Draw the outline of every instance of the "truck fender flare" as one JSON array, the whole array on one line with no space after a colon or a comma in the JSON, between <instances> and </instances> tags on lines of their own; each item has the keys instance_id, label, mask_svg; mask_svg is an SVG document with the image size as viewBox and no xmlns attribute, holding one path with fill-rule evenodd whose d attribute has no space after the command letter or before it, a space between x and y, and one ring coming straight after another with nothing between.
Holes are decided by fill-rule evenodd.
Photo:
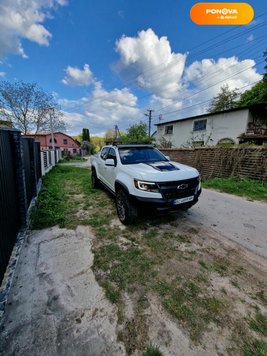
<instances>
[{"instance_id":1,"label":"truck fender flare","mask_svg":"<svg viewBox=\"0 0 267 356\"><path fill-rule=\"evenodd\" d=\"M128 188L125 184L118 180L116 180L115 183L115 192L117 191L119 187L122 187L127 193L128 195L129 193L129 192Z\"/></svg>"}]
</instances>

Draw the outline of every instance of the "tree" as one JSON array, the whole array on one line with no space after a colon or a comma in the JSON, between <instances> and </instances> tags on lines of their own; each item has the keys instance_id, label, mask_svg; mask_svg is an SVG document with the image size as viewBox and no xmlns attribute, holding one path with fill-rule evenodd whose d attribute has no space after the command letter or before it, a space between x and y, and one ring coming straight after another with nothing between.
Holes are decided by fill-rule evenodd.
<instances>
[{"instance_id":1,"label":"tree","mask_svg":"<svg viewBox=\"0 0 267 356\"><path fill-rule=\"evenodd\" d=\"M87 128L83 128L82 135L82 141L90 142L90 136L89 129Z\"/></svg>"},{"instance_id":2,"label":"tree","mask_svg":"<svg viewBox=\"0 0 267 356\"><path fill-rule=\"evenodd\" d=\"M135 124L131 126L127 129L127 133L122 137L124 143L137 143L135 144L142 143L151 143L155 140L153 138L148 136L147 131L147 125L141 121L140 122L139 124Z\"/></svg>"},{"instance_id":3,"label":"tree","mask_svg":"<svg viewBox=\"0 0 267 356\"><path fill-rule=\"evenodd\" d=\"M109 128L105 134L104 139L105 137L105 141L114 141L115 137L115 130L111 128L110 129Z\"/></svg>"},{"instance_id":4,"label":"tree","mask_svg":"<svg viewBox=\"0 0 267 356\"><path fill-rule=\"evenodd\" d=\"M256 84L250 89L241 94L240 99L238 102L239 107L263 103L267 101L267 76L265 80L264 78Z\"/></svg>"},{"instance_id":5,"label":"tree","mask_svg":"<svg viewBox=\"0 0 267 356\"><path fill-rule=\"evenodd\" d=\"M33 131L35 134L41 131L50 131L52 122L54 130L65 130L65 124L63 120L63 115L60 111L58 105L56 104L52 95L47 93L35 83L26 83L21 81L12 83L3 80L0 84L0 101L1 115L6 119L13 122L14 127L26 134Z\"/></svg>"},{"instance_id":6,"label":"tree","mask_svg":"<svg viewBox=\"0 0 267 356\"><path fill-rule=\"evenodd\" d=\"M267 102L267 49L263 54L265 61L265 67L264 65L265 72L263 76L263 79L256 84L250 89L241 94L240 99L238 102L238 106L245 106L263 103Z\"/></svg>"},{"instance_id":7,"label":"tree","mask_svg":"<svg viewBox=\"0 0 267 356\"><path fill-rule=\"evenodd\" d=\"M212 101L209 109L208 112L213 113L229 109L233 109L233 108L237 107L237 99L240 95L237 89L231 90L230 90L228 85L227 85L220 87L220 91L218 95L214 97Z\"/></svg>"},{"instance_id":8,"label":"tree","mask_svg":"<svg viewBox=\"0 0 267 356\"><path fill-rule=\"evenodd\" d=\"M105 139L103 137L93 136L91 138L92 147L93 145L92 150L93 152L91 153L98 152L105 143Z\"/></svg>"}]
</instances>

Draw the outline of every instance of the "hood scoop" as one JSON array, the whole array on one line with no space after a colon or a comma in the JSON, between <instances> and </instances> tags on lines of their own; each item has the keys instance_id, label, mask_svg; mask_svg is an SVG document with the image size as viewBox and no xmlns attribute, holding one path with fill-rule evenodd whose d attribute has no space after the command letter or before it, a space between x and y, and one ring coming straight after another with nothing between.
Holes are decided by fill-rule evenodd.
<instances>
[{"instance_id":1,"label":"hood scoop","mask_svg":"<svg viewBox=\"0 0 267 356\"><path fill-rule=\"evenodd\" d=\"M164 162L147 163L146 164L159 171L172 171L179 170L179 168L178 168L171 163L170 162L166 162L162 161Z\"/></svg>"}]
</instances>

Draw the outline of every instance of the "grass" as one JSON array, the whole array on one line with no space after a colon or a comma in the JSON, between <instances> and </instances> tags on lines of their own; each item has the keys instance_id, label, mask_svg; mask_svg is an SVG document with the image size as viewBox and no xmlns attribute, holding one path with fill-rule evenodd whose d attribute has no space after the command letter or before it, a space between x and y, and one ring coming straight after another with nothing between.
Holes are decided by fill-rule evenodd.
<instances>
[{"instance_id":1,"label":"grass","mask_svg":"<svg viewBox=\"0 0 267 356\"><path fill-rule=\"evenodd\" d=\"M95 261L94 266L106 272L106 279L116 284L118 290L126 290L129 286L133 287L136 283L144 285L148 284L152 277L153 263L152 259L147 257L142 250L135 248L124 250L114 243L109 243L111 244L100 247L95 253Z\"/></svg>"},{"instance_id":2,"label":"grass","mask_svg":"<svg viewBox=\"0 0 267 356\"><path fill-rule=\"evenodd\" d=\"M203 188L212 188L226 193L233 194L239 196L248 198L254 200L258 200L267 201L267 183L245 178L235 177L230 178L214 178L203 182Z\"/></svg>"},{"instance_id":3,"label":"grass","mask_svg":"<svg viewBox=\"0 0 267 356\"><path fill-rule=\"evenodd\" d=\"M202 335L210 322L218 322L221 314L224 308L224 303L216 297L208 295L204 293L205 288L205 284L201 283L196 279L192 279L182 282L176 279L173 279L170 284L164 281L158 281L158 283L155 287L158 292L162 296L164 305L169 312L178 319L181 323L186 325L189 330L191 338L194 342L199 342Z\"/></svg>"},{"instance_id":4,"label":"grass","mask_svg":"<svg viewBox=\"0 0 267 356\"><path fill-rule=\"evenodd\" d=\"M200 260L199 263L202 268L208 271L212 272L216 272L220 274L221 276L225 275L228 269L228 266L226 261L220 261L212 263L208 263L202 260Z\"/></svg>"},{"instance_id":5,"label":"grass","mask_svg":"<svg viewBox=\"0 0 267 356\"><path fill-rule=\"evenodd\" d=\"M57 225L61 227L74 228L79 224L95 226L97 233L103 234L103 228L108 225L111 219L115 217L115 209L109 196L104 192L100 190L96 190L91 187L90 177L88 169L68 166L57 166L43 178L43 184L42 189L39 195L36 207L33 211L31 229L40 229ZM86 218L80 218L76 216L79 210L87 213L90 206L92 213ZM109 228L108 233L112 232Z\"/></svg>"},{"instance_id":6,"label":"grass","mask_svg":"<svg viewBox=\"0 0 267 356\"><path fill-rule=\"evenodd\" d=\"M243 349L243 355L246 356L266 356L267 354L267 343L262 340L255 339L252 343L245 343Z\"/></svg>"},{"instance_id":7,"label":"grass","mask_svg":"<svg viewBox=\"0 0 267 356\"><path fill-rule=\"evenodd\" d=\"M258 310L256 312L255 318L250 319L249 324L250 328L256 332L262 335L267 337L267 316L263 314Z\"/></svg>"},{"instance_id":8,"label":"grass","mask_svg":"<svg viewBox=\"0 0 267 356\"><path fill-rule=\"evenodd\" d=\"M78 155L74 156L70 156L62 157L64 158L60 160L60 163L65 163L80 162L84 162L88 160L86 159L85 158Z\"/></svg>"}]
</instances>

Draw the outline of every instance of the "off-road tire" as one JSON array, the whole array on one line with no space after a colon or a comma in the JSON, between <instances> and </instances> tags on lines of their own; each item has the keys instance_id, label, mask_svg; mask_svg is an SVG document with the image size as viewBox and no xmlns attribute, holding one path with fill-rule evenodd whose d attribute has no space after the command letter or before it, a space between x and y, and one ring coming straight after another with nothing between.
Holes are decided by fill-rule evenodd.
<instances>
[{"instance_id":1,"label":"off-road tire","mask_svg":"<svg viewBox=\"0 0 267 356\"><path fill-rule=\"evenodd\" d=\"M95 169L92 169L91 174L91 182L92 188L96 189L100 187L100 183L98 177L97 179L97 175Z\"/></svg>"},{"instance_id":2,"label":"off-road tire","mask_svg":"<svg viewBox=\"0 0 267 356\"><path fill-rule=\"evenodd\" d=\"M124 225L128 225L134 223L137 218L137 208L130 200L128 195L124 190L120 189L116 192L116 204L117 212L119 219Z\"/></svg>"}]
</instances>

